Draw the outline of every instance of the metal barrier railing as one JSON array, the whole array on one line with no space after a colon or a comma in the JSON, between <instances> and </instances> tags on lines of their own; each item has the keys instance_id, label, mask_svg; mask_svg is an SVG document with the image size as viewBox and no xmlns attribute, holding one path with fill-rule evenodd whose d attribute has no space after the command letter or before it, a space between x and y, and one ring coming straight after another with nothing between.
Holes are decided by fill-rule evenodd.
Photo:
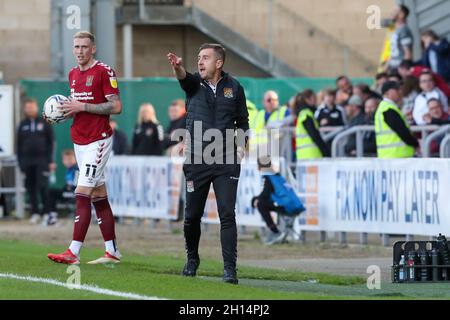
<instances>
[{"instance_id":1,"label":"metal barrier railing","mask_svg":"<svg viewBox=\"0 0 450 320\"><path fill-rule=\"evenodd\" d=\"M295 137L295 127L283 127L279 129L281 133L280 149L280 156L285 158L289 166L291 167L295 166L295 163L293 155L292 139ZM346 129L342 126L337 126L335 127L322 127L319 129L322 136L325 142L328 142L335 138L339 133Z\"/></svg>"},{"instance_id":2,"label":"metal barrier railing","mask_svg":"<svg viewBox=\"0 0 450 320\"><path fill-rule=\"evenodd\" d=\"M450 134L446 134L446 135L440 144L440 158L449 158L450 156Z\"/></svg>"},{"instance_id":3,"label":"metal barrier railing","mask_svg":"<svg viewBox=\"0 0 450 320\"><path fill-rule=\"evenodd\" d=\"M329 142L331 140L335 138L335 136L346 129L344 126L337 126L335 127L322 127L319 129L323 138L325 142Z\"/></svg>"},{"instance_id":4,"label":"metal barrier railing","mask_svg":"<svg viewBox=\"0 0 450 320\"><path fill-rule=\"evenodd\" d=\"M356 157L364 157L364 133L369 132L374 132L376 128L372 125L362 125L348 128L342 127L323 127L319 129L325 142L330 142L332 139L331 150L331 157L345 157L344 149L347 138L352 135L356 135ZM421 134L422 146L422 157L429 157L429 150L431 142L438 137L446 133L450 133L450 129L445 129L450 127L450 125L443 127L435 125L427 125L425 126L413 126L409 129L413 132ZM282 132L280 146L281 150L280 155L286 158L290 164L294 164L293 160L293 155L292 140L295 136L295 127L285 127L278 129Z\"/></svg>"},{"instance_id":5,"label":"metal barrier railing","mask_svg":"<svg viewBox=\"0 0 450 320\"><path fill-rule=\"evenodd\" d=\"M0 183L2 177L1 173L3 168L8 167L14 167L14 178L15 182L13 187L0 187L0 194L15 194L15 216L18 218L25 218L24 211L24 194L25 190L23 186L23 181L22 174L18 165L17 160L15 156L7 156L5 157L0 157Z\"/></svg>"},{"instance_id":6,"label":"metal barrier railing","mask_svg":"<svg viewBox=\"0 0 450 320\"><path fill-rule=\"evenodd\" d=\"M363 126L358 126L352 127L336 135L337 136L333 139L332 146L331 155L333 158L336 157L343 156L343 151L345 144L343 143L347 141L343 138L346 138L351 135L356 134L356 157L363 157L363 140L362 133L369 131L373 131L375 130L374 126L365 125Z\"/></svg>"},{"instance_id":7,"label":"metal barrier railing","mask_svg":"<svg viewBox=\"0 0 450 320\"><path fill-rule=\"evenodd\" d=\"M443 127L436 125L423 125L421 126L413 126L409 129L413 132L416 133L421 133L421 137L422 141L425 141L430 134L438 130Z\"/></svg>"},{"instance_id":8,"label":"metal barrier railing","mask_svg":"<svg viewBox=\"0 0 450 320\"><path fill-rule=\"evenodd\" d=\"M447 134L448 133L450 133L450 125L446 125L442 127L437 127L437 130L425 138L424 137L423 150L423 157L430 157L431 155L430 149L431 145L432 142L436 139Z\"/></svg>"},{"instance_id":9,"label":"metal barrier railing","mask_svg":"<svg viewBox=\"0 0 450 320\"><path fill-rule=\"evenodd\" d=\"M364 157L363 132L375 132L375 126L366 125L359 126L352 127L336 135L332 143L332 157L340 157L345 156L343 151L345 139L351 135L356 134L356 157ZM431 141L437 137L432 135L438 131L442 130L440 126L434 125L427 125L425 126L413 126L409 129L415 133L421 133L421 137L422 141L425 141L423 145L422 152L423 156L427 157L429 149L430 142L427 145L427 141ZM448 130L444 132L450 131ZM433 138L430 140L428 139Z\"/></svg>"},{"instance_id":10,"label":"metal barrier railing","mask_svg":"<svg viewBox=\"0 0 450 320\"><path fill-rule=\"evenodd\" d=\"M332 139L331 150L331 157L345 157L344 149L347 138L352 135L356 135L356 157L364 157L364 133L369 132L374 132L376 128L372 125L362 125L348 128L342 127L323 127L319 129L325 142L330 142ZM450 125L443 127L435 125L427 125L423 126L413 126L409 129L414 133L420 133L422 142L422 157L429 157L429 151L431 142L440 136L450 132ZM288 159L289 163L293 164L293 155L292 140L295 136L295 127L285 127L278 129L282 132L280 146L281 150L280 155Z\"/></svg>"}]
</instances>

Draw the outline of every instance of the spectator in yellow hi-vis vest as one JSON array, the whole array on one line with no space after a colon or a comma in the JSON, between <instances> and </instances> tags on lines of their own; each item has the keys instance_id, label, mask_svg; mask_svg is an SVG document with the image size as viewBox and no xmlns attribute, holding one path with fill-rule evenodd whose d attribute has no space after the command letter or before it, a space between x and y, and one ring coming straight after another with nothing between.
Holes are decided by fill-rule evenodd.
<instances>
[{"instance_id":1,"label":"spectator in yellow hi-vis vest","mask_svg":"<svg viewBox=\"0 0 450 320\"><path fill-rule=\"evenodd\" d=\"M400 88L400 83L393 81L387 81L382 87L383 100L379 105L375 115L375 127L377 150L378 158L404 158L413 157L415 153L415 149L420 145L417 140L411 133L408 123L397 104L401 101Z\"/></svg>"},{"instance_id":2,"label":"spectator in yellow hi-vis vest","mask_svg":"<svg viewBox=\"0 0 450 320\"><path fill-rule=\"evenodd\" d=\"M303 92L298 94L296 98L296 104L299 112L297 117L296 128L295 133L296 131L296 160L316 159L330 156L329 148L321 137L318 123L314 116L316 100L316 96L312 90L308 89Z\"/></svg>"},{"instance_id":3,"label":"spectator in yellow hi-vis vest","mask_svg":"<svg viewBox=\"0 0 450 320\"><path fill-rule=\"evenodd\" d=\"M258 112L258 110L255 104L251 101L247 99L246 101L247 109L249 116L249 123L251 124L253 123Z\"/></svg>"},{"instance_id":4,"label":"spectator in yellow hi-vis vest","mask_svg":"<svg viewBox=\"0 0 450 320\"><path fill-rule=\"evenodd\" d=\"M264 149L263 153L268 151L269 140L268 139L269 135L268 128L276 128L281 127L285 118L290 115L289 109L285 106L279 107L279 99L278 95L275 91L269 90L264 95L263 101L264 109L259 111L258 112L250 124L252 131L250 142L250 149L255 152L257 145L260 150L257 151L260 152Z\"/></svg>"}]
</instances>

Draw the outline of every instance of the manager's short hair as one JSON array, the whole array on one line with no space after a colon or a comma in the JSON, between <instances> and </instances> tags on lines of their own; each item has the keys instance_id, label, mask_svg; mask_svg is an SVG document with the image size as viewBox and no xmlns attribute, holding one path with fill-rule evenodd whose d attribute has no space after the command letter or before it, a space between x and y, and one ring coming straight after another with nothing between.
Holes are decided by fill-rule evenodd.
<instances>
[{"instance_id":1,"label":"manager's short hair","mask_svg":"<svg viewBox=\"0 0 450 320\"><path fill-rule=\"evenodd\" d=\"M220 44L209 43L205 43L201 45L199 49L199 52L205 49L213 49L217 57L225 63L226 55L226 51L224 47Z\"/></svg>"}]
</instances>

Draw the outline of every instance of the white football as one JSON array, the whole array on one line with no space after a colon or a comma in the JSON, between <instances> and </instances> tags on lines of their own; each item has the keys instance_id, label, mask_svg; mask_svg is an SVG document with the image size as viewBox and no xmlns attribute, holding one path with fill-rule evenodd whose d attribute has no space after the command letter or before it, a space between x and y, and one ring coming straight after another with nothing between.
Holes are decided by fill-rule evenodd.
<instances>
[{"instance_id":1,"label":"white football","mask_svg":"<svg viewBox=\"0 0 450 320\"><path fill-rule=\"evenodd\" d=\"M58 94L50 96L46 101L45 100L43 112L45 116L50 123L58 123L62 122L66 120L64 117L63 113L58 109L58 105L59 107L63 101L68 101L68 98L62 95Z\"/></svg>"}]
</instances>

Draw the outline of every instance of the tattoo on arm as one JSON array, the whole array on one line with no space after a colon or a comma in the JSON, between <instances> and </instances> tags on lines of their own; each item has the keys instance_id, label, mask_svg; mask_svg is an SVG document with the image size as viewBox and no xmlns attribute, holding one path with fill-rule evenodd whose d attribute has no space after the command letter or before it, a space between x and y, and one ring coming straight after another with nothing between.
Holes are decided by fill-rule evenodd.
<instances>
[{"instance_id":1,"label":"tattoo on arm","mask_svg":"<svg viewBox=\"0 0 450 320\"><path fill-rule=\"evenodd\" d=\"M106 115L111 114L114 108L115 102L120 100L119 99L118 95L111 95L107 97L108 102L106 102L98 104L92 104L86 103L83 109L87 112L95 114Z\"/></svg>"}]
</instances>

